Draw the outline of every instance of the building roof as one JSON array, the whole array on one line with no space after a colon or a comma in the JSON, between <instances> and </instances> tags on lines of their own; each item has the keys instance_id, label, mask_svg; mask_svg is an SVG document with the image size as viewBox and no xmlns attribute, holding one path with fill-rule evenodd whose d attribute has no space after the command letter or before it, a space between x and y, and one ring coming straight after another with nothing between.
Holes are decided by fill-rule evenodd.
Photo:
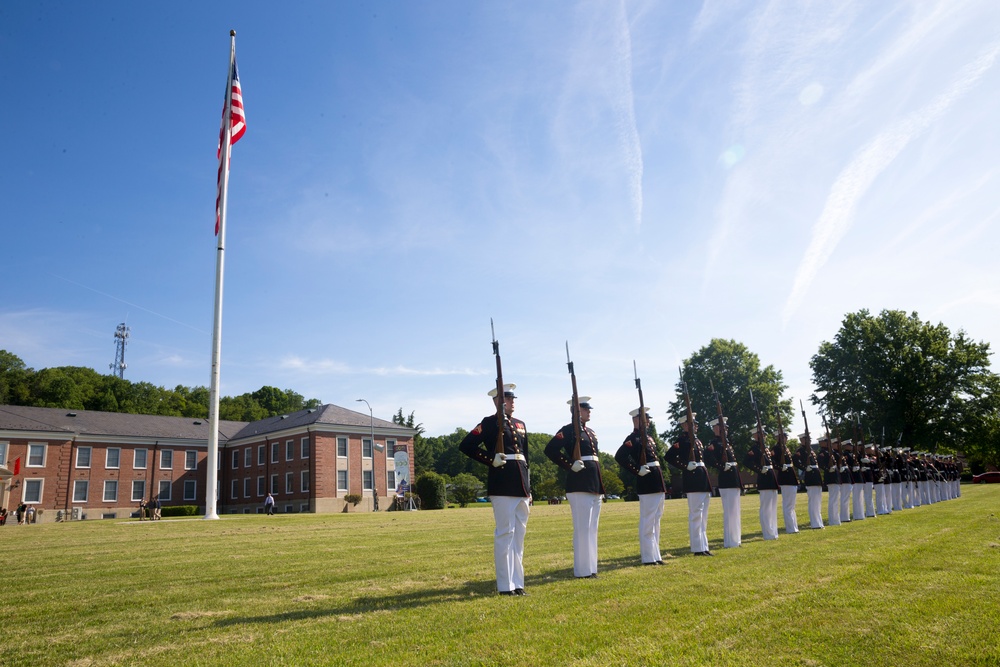
<instances>
[{"instance_id":1,"label":"building roof","mask_svg":"<svg viewBox=\"0 0 1000 667\"><path fill-rule=\"evenodd\" d=\"M230 439L239 439L258 436L290 429L295 429L317 424L332 426L348 427L352 432L370 428L383 432L390 430L401 434L412 435L414 430L403 426L331 404L327 404L314 408L306 409L285 415L279 415L247 424Z\"/></svg>"},{"instance_id":2,"label":"building roof","mask_svg":"<svg viewBox=\"0 0 1000 667\"><path fill-rule=\"evenodd\" d=\"M182 417L147 415L52 408L0 405L0 431L20 431L55 432L93 436L138 436L154 438L198 439L208 441L208 420ZM248 424L243 422L219 420L219 438L226 441Z\"/></svg>"}]
</instances>

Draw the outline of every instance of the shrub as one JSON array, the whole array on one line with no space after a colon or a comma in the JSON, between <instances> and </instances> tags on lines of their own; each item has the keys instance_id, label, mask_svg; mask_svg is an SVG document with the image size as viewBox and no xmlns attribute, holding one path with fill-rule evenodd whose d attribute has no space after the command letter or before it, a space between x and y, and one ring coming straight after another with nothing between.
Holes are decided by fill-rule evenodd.
<instances>
[{"instance_id":1,"label":"shrub","mask_svg":"<svg viewBox=\"0 0 1000 667\"><path fill-rule=\"evenodd\" d=\"M361 502L362 498L361 494L348 494L344 496L345 502L349 503L353 506L355 506Z\"/></svg>"},{"instance_id":2,"label":"shrub","mask_svg":"<svg viewBox=\"0 0 1000 667\"><path fill-rule=\"evenodd\" d=\"M421 505L422 509L444 509L446 505L446 486L445 479L439 474L432 472L426 472L417 478L414 489L421 500Z\"/></svg>"},{"instance_id":3,"label":"shrub","mask_svg":"<svg viewBox=\"0 0 1000 667\"><path fill-rule=\"evenodd\" d=\"M161 516L165 517L172 516L197 516L199 507L196 505L179 505L177 506L165 506L161 508Z\"/></svg>"}]
</instances>

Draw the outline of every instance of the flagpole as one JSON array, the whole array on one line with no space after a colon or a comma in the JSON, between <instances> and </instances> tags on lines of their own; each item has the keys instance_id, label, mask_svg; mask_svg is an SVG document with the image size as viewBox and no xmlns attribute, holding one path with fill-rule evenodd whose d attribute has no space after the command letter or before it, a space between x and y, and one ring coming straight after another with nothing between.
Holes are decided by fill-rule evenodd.
<instances>
[{"instance_id":1,"label":"flagpole","mask_svg":"<svg viewBox=\"0 0 1000 667\"><path fill-rule=\"evenodd\" d=\"M224 259L225 237L228 193L229 165L231 153L231 125L232 87L235 58L235 30L230 30L231 48L222 126L220 165L221 190L219 228L217 236L217 258L215 292L209 415L209 436L208 440L205 513L204 519L219 519L216 508L217 501L218 469L219 399Z\"/></svg>"}]
</instances>

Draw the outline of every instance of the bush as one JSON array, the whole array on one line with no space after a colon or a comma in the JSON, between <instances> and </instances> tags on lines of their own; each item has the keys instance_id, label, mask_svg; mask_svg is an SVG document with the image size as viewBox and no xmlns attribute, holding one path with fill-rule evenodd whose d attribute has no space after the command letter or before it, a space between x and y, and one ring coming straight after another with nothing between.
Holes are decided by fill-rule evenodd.
<instances>
[{"instance_id":1,"label":"bush","mask_svg":"<svg viewBox=\"0 0 1000 667\"><path fill-rule=\"evenodd\" d=\"M194 516L198 515L199 506L195 505L181 505L177 506L165 506L161 508L161 516L165 517L172 516Z\"/></svg>"},{"instance_id":2,"label":"bush","mask_svg":"<svg viewBox=\"0 0 1000 667\"><path fill-rule=\"evenodd\" d=\"M414 489L421 500L421 505L422 509L444 509L446 505L446 486L445 479L439 474L432 472L426 472L417 478Z\"/></svg>"},{"instance_id":3,"label":"bush","mask_svg":"<svg viewBox=\"0 0 1000 667\"><path fill-rule=\"evenodd\" d=\"M355 506L361 502L362 498L361 494L348 494L344 496L345 502L349 503L353 506Z\"/></svg>"}]
</instances>

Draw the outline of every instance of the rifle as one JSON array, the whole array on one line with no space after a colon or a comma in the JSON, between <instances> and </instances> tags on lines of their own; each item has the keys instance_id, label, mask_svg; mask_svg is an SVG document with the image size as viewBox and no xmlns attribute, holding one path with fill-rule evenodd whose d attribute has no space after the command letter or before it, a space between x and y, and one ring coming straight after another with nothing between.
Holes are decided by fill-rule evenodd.
<instances>
[{"instance_id":1,"label":"rifle","mask_svg":"<svg viewBox=\"0 0 1000 667\"><path fill-rule=\"evenodd\" d=\"M679 373L685 399L686 409L686 421L688 425L690 443L690 447L688 461L690 463L695 461L696 435L696 427L687 383L683 378L683 372L681 367L679 367Z\"/></svg>"},{"instance_id":2,"label":"rifle","mask_svg":"<svg viewBox=\"0 0 1000 667\"><path fill-rule=\"evenodd\" d=\"M647 461L646 452L646 448L648 440L648 425L640 379L637 374L637 369L635 360L633 360L634 376L635 386L637 390L639 399L639 408L640 442L639 462L640 466L646 465Z\"/></svg>"},{"instance_id":3,"label":"rifle","mask_svg":"<svg viewBox=\"0 0 1000 667\"><path fill-rule=\"evenodd\" d=\"M735 463L735 458L728 440L728 432L722 406L717 392L714 388L714 383L710 378L710 386L716 403L719 428L719 436L721 440L723 448L723 471L727 470L724 464ZM740 484L741 493L744 490L742 476L737 468L737 477Z\"/></svg>"},{"instance_id":4,"label":"rifle","mask_svg":"<svg viewBox=\"0 0 1000 667\"><path fill-rule=\"evenodd\" d=\"M837 440L837 463L839 469L846 467L846 458L843 453L839 428L834 418L834 416L831 411L830 420L834 425L834 434ZM842 478L840 482L844 483Z\"/></svg>"},{"instance_id":5,"label":"rifle","mask_svg":"<svg viewBox=\"0 0 1000 667\"><path fill-rule=\"evenodd\" d=\"M828 422L827 421L826 416L821 413L821 417L824 427L825 437L829 445L829 455L827 459L831 459L835 466L837 463L834 455ZM826 470L824 470L824 478L829 472L829 464ZM832 461L828 460L827 465ZM839 475L839 466L838 468L838 477Z\"/></svg>"},{"instance_id":6,"label":"rifle","mask_svg":"<svg viewBox=\"0 0 1000 667\"><path fill-rule=\"evenodd\" d=\"M756 428L761 450L759 465L761 469L771 463L768 450L765 443L765 439L760 412L757 404L753 396L752 388L748 387L751 401L756 417ZM771 472L775 482L776 486L780 486L779 481L772 465L771 466Z\"/></svg>"},{"instance_id":7,"label":"rifle","mask_svg":"<svg viewBox=\"0 0 1000 667\"><path fill-rule=\"evenodd\" d=\"M808 423L802 400L800 398L800 407L804 422L805 426L805 434L811 443L811 438L809 432Z\"/></svg>"},{"instance_id":8,"label":"rifle","mask_svg":"<svg viewBox=\"0 0 1000 667\"><path fill-rule=\"evenodd\" d=\"M574 462L582 460L581 449L581 442L582 428L580 416L580 411L579 398L575 373L574 364L571 360L567 340L566 345L567 364L568 370L571 377L572 389L572 400L571 407L575 441L573 453Z\"/></svg>"},{"instance_id":9,"label":"rifle","mask_svg":"<svg viewBox=\"0 0 1000 667\"><path fill-rule=\"evenodd\" d=\"M802 469L804 470L806 466L812 465L816 465L816 469L818 470L818 460L815 453L812 449L811 444L811 438L807 418L802 399L800 399L800 409L803 417L805 429L805 434L806 438L809 442L808 450L809 454Z\"/></svg>"},{"instance_id":10,"label":"rifle","mask_svg":"<svg viewBox=\"0 0 1000 667\"><path fill-rule=\"evenodd\" d=\"M780 406L776 405L775 410L776 422L779 430L777 444L780 447L779 452L779 463L782 467L782 472L784 472L784 466L790 462L786 455L789 454L787 446L787 437L784 431L780 413ZM796 474L796 480L797 478L797 473L794 473L794 466L792 466L793 474Z\"/></svg>"},{"instance_id":11,"label":"rifle","mask_svg":"<svg viewBox=\"0 0 1000 667\"><path fill-rule=\"evenodd\" d=\"M499 351L499 343L496 338L493 321L491 317L491 330L493 353L495 357L496 365L496 388L497 396L496 400L497 406L496 420L497 424L497 433L494 451L496 455L504 455L504 429L506 417L505 412L505 404L501 357Z\"/></svg>"}]
</instances>

